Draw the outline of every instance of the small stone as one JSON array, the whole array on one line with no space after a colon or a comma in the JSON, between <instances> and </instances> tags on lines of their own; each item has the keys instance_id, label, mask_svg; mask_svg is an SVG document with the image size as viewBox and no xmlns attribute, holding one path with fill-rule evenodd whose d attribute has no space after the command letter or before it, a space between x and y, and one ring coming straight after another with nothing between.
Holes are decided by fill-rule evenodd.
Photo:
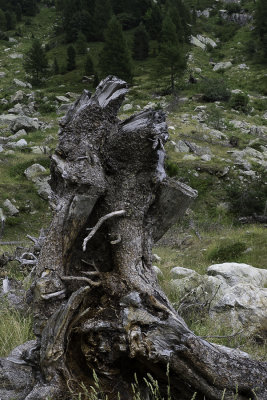
<instances>
[{"instance_id":1,"label":"small stone","mask_svg":"<svg viewBox=\"0 0 267 400\"><path fill-rule=\"evenodd\" d=\"M152 260L155 261L160 262L161 261L161 257L156 254L155 252L152 256Z\"/></svg>"},{"instance_id":2,"label":"small stone","mask_svg":"<svg viewBox=\"0 0 267 400\"><path fill-rule=\"evenodd\" d=\"M46 171L44 167L41 165L36 163L27 168L24 172L24 173L28 180L30 180L34 182L36 181L36 179Z\"/></svg>"},{"instance_id":3,"label":"small stone","mask_svg":"<svg viewBox=\"0 0 267 400\"><path fill-rule=\"evenodd\" d=\"M6 146L9 148L13 148L11 149L18 148L22 148L28 145L27 141L24 139L20 139L19 141L15 142L8 142Z\"/></svg>"},{"instance_id":4,"label":"small stone","mask_svg":"<svg viewBox=\"0 0 267 400\"><path fill-rule=\"evenodd\" d=\"M184 155L183 160L186 160L191 161L196 160L196 157L194 155L188 154L189 155Z\"/></svg>"},{"instance_id":5,"label":"small stone","mask_svg":"<svg viewBox=\"0 0 267 400\"><path fill-rule=\"evenodd\" d=\"M176 143L175 148L175 150L176 152L189 153L190 149L184 141L180 140Z\"/></svg>"},{"instance_id":6,"label":"small stone","mask_svg":"<svg viewBox=\"0 0 267 400\"><path fill-rule=\"evenodd\" d=\"M190 43L196 46L201 48L202 50L206 50L206 45L200 41L200 40L193 36L191 36L190 41Z\"/></svg>"},{"instance_id":7,"label":"small stone","mask_svg":"<svg viewBox=\"0 0 267 400\"><path fill-rule=\"evenodd\" d=\"M128 103L129 104L125 104L123 107L123 111L127 111L132 110L133 106L132 104Z\"/></svg>"},{"instance_id":8,"label":"small stone","mask_svg":"<svg viewBox=\"0 0 267 400\"><path fill-rule=\"evenodd\" d=\"M211 161L212 158L211 155L207 154L205 154L201 156L201 160L204 161L208 161L206 162Z\"/></svg>"},{"instance_id":9,"label":"small stone","mask_svg":"<svg viewBox=\"0 0 267 400\"><path fill-rule=\"evenodd\" d=\"M244 70L249 70L250 69L244 62L243 64L239 64L238 67L239 69Z\"/></svg>"},{"instance_id":10,"label":"small stone","mask_svg":"<svg viewBox=\"0 0 267 400\"><path fill-rule=\"evenodd\" d=\"M22 90L18 90L12 97L11 95L11 100L9 100L13 103L17 102L22 101L25 95L23 91Z\"/></svg>"},{"instance_id":11,"label":"small stone","mask_svg":"<svg viewBox=\"0 0 267 400\"><path fill-rule=\"evenodd\" d=\"M211 39L207 37L203 36L199 34L198 33L197 38L198 40L206 45L208 45L212 47L213 48L217 47L217 44Z\"/></svg>"},{"instance_id":12,"label":"small stone","mask_svg":"<svg viewBox=\"0 0 267 400\"><path fill-rule=\"evenodd\" d=\"M31 152L34 154L49 154L50 150L51 149L47 146L32 146L31 148Z\"/></svg>"},{"instance_id":13,"label":"small stone","mask_svg":"<svg viewBox=\"0 0 267 400\"><path fill-rule=\"evenodd\" d=\"M56 96L56 100L61 103L66 103L70 102L70 99L64 96Z\"/></svg>"},{"instance_id":14,"label":"small stone","mask_svg":"<svg viewBox=\"0 0 267 400\"><path fill-rule=\"evenodd\" d=\"M18 214L19 214L19 210L15 207L9 199L6 199L3 204L4 204L4 205L7 210L9 215L14 216Z\"/></svg>"},{"instance_id":15,"label":"small stone","mask_svg":"<svg viewBox=\"0 0 267 400\"><path fill-rule=\"evenodd\" d=\"M191 275L196 274L196 271L187 268L181 267L174 267L173 269L172 267L171 274L173 279L180 279Z\"/></svg>"},{"instance_id":16,"label":"small stone","mask_svg":"<svg viewBox=\"0 0 267 400\"><path fill-rule=\"evenodd\" d=\"M213 68L213 71L217 71L224 70L228 69L232 67L232 63L229 61L225 62L220 62L215 64Z\"/></svg>"},{"instance_id":17,"label":"small stone","mask_svg":"<svg viewBox=\"0 0 267 400\"><path fill-rule=\"evenodd\" d=\"M163 274L159 267L158 267L155 265L153 265L152 268L157 276L163 276Z\"/></svg>"},{"instance_id":18,"label":"small stone","mask_svg":"<svg viewBox=\"0 0 267 400\"><path fill-rule=\"evenodd\" d=\"M14 77L13 82L14 84L18 86L26 88L26 87L31 88L32 88L32 85L30 83L26 82L26 83L19 80L15 78Z\"/></svg>"},{"instance_id":19,"label":"small stone","mask_svg":"<svg viewBox=\"0 0 267 400\"><path fill-rule=\"evenodd\" d=\"M23 58L23 54L19 53L13 53L9 55L10 58L15 59L22 59Z\"/></svg>"}]
</instances>

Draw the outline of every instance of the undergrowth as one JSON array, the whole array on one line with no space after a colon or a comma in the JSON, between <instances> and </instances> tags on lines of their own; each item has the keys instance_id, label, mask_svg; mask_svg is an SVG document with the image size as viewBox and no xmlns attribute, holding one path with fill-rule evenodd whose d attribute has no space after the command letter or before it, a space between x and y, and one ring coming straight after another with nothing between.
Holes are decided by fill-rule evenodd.
<instances>
[{"instance_id":1,"label":"undergrowth","mask_svg":"<svg viewBox=\"0 0 267 400\"><path fill-rule=\"evenodd\" d=\"M0 307L0 356L3 357L7 356L11 351L13 349L19 345L24 343L29 340L33 339L32 324L32 316L28 315L24 317L18 310L8 308L6 304L1 300Z\"/></svg>"}]
</instances>

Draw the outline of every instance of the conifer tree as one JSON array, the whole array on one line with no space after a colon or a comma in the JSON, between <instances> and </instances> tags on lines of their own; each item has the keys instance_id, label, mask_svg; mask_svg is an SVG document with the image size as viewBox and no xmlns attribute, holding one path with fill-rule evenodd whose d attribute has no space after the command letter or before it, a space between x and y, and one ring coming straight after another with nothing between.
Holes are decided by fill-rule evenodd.
<instances>
[{"instance_id":1,"label":"conifer tree","mask_svg":"<svg viewBox=\"0 0 267 400\"><path fill-rule=\"evenodd\" d=\"M147 58L148 57L149 49L149 39L148 34L143 23L140 23L136 30L135 29L133 44L133 58L136 60L143 60Z\"/></svg>"},{"instance_id":2,"label":"conifer tree","mask_svg":"<svg viewBox=\"0 0 267 400\"><path fill-rule=\"evenodd\" d=\"M70 71L76 68L76 52L73 46L71 44L67 49L67 70Z\"/></svg>"},{"instance_id":3,"label":"conifer tree","mask_svg":"<svg viewBox=\"0 0 267 400\"><path fill-rule=\"evenodd\" d=\"M87 47L87 43L85 35L81 32L79 32L77 38L76 45L76 49L78 54L85 54L86 52Z\"/></svg>"},{"instance_id":4,"label":"conifer tree","mask_svg":"<svg viewBox=\"0 0 267 400\"><path fill-rule=\"evenodd\" d=\"M3 10L1 8L0 10L0 30L2 31L6 31L7 27L6 16Z\"/></svg>"},{"instance_id":5,"label":"conifer tree","mask_svg":"<svg viewBox=\"0 0 267 400\"><path fill-rule=\"evenodd\" d=\"M25 15L30 16L35 16L37 12L37 4L36 0L24 0L22 3L22 11Z\"/></svg>"},{"instance_id":6,"label":"conifer tree","mask_svg":"<svg viewBox=\"0 0 267 400\"><path fill-rule=\"evenodd\" d=\"M16 22L16 17L15 13L10 11L6 11L5 13L6 21L6 26L7 30L10 30L15 28Z\"/></svg>"},{"instance_id":7,"label":"conifer tree","mask_svg":"<svg viewBox=\"0 0 267 400\"><path fill-rule=\"evenodd\" d=\"M93 61L90 55L88 54L86 57L84 69L85 71L85 75L90 76L95 74L94 65Z\"/></svg>"},{"instance_id":8,"label":"conifer tree","mask_svg":"<svg viewBox=\"0 0 267 400\"><path fill-rule=\"evenodd\" d=\"M36 85L39 85L45 76L47 72L48 66L48 61L44 50L39 40L35 39L33 42L32 46L26 54L25 53L24 59L24 63L23 63L25 71L30 74L31 74L32 78L32 83Z\"/></svg>"},{"instance_id":9,"label":"conifer tree","mask_svg":"<svg viewBox=\"0 0 267 400\"><path fill-rule=\"evenodd\" d=\"M110 0L97 0L95 6L94 19L93 17L94 23L94 32L95 40L103 41L104 37L104 33L107 27L107 25L111 17L112 13L112 9L111 5Z\"/></svg>"},{"instance_id":10,"label":"conifer tree","mask_svg":"<svg viewBox=\"0 0 267 400\"><path fill-rule=\"evenodd\" d=\"M179 73L182 73L186 66L186 58L183 46L179 41L178 36L176 32L176 28L169 14L167 14L163 21L162 30L162 38L160 46L160 52L157 61L157 73L161 75L168 75L170 82L171 87L171 91L174 92L175 86L175 80Z\"/></svg>"},{"instance_id":11,"label":"conifer tree","mask_svg":"<svg viewBox=\"0 0 267 400\"><path fill-rule=\"evenodd\" d=\"M58 75L59 73L59 67L58 62L56 57L54 58L53 69L53 73L54 75Z\"/></svg>"},{"instance_id":12,"label":"conifer tree","mask_svg":"<svg viewBox=\"0 0 267 400\"><path fill-rule=\"evenodd\" d=\"M160 35L162 24L163 17L161 9L159 5L158 4L154 4L151 9L149 8L143 18L144 23L147 31L149 34L151 39L154 40L158 40L160 39Z\"/></svg>"},{"instance_id":13,"label":"conifer tree","mask_svg":"<svg viewBox=\"0 0 267 400\"><path fill-rule=\"evenodd\" d=\"M262 61L267 63L267 4L266 0L258 0L256 4L255 17L255 32L258 38L259 43L260 51L262 55Z\"/></svg>"},{"instance_id":14,"label":"conifer tree","mask_svg":"<svg viewBox=\"0 0 267 400\"><path fill-rule=\"evenodd\" d=\"M21 3L17 3L15 9L16 18L18 22L20 22L22 17L22 8L20 4Z\"/></svg>"},{"instance_id":15,"label":"conifer tree","mask_svg":"<svg viewBox=\"0 0 267 400\"><path fill-rule=\"evenodd\" d=\"M109 22L107 30L105 34L105 43L102 51L100 55L99 66L102 76L103 77L111 74L117 76L122 79L129 81L131 81L133 75L132 68L132 62L130 53L127 45L126 40L123 34L121 25L114 15Z\"/></svg>"}]
</instances>

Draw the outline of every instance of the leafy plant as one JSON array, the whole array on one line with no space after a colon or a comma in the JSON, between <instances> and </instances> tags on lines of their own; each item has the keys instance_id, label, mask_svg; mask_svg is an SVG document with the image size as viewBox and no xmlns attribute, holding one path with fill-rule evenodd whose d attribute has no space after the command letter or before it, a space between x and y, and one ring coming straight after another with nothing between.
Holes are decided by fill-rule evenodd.
<instances>
[{"instance_id":1,"label":"leafy plant","mask_svg":"<svg viewBox=\"0 0 267 400\"><path fill-rule=\"evenodd\" d=\"M243 242L238 241L234 242L227 240L226 240L212 248L208 253L207 255L207 259L212 262L216 261L217 262L223 262L236 260L246 249L247 245Z\"/></svg>"},{"instance_id":2,"label":"leafy plant","mask_svg":"<svg viewBox=\"0 0 267 400\"><path fill-rule=\"evenodd\" d=\"M210 78L212 79L207 79L202 81L200 85L200 89L203 94L203 99L208 102L223 101L227 101L230 97L230 92L227 87L225 82L223 79L215 78Z\"/></svg>"},{"instance_id":3,"label":"leafy plant","mask_svg":"<svg viewBox=\"0 0 267 400\"><path fill-rule=\"evenodd\" d=\"M239 111L246 112L248 111L249 98L248 95L242 92L238 92L240 93L235 93L231 95L231 98L229 104L232 108Z\"/></svg>"}]
</instances>

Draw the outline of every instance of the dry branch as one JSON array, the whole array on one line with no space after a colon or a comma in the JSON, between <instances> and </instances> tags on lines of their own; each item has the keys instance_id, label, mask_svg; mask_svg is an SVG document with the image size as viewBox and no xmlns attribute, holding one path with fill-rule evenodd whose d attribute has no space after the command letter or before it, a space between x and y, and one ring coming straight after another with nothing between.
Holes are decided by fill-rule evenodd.
<instances>
[{"instance_id":1,"label":"dry branch","mask_svg":"<svg viewBox=\"0 0 267 400\"><path fill-rule=\"evenodd\" d=\"M83 251L86 251L86 247L88 242L95 234L101 226L105 221L116 216L121 216L126 214L126 211L124 210L118 210L120 211L116 211L106 214L105 216L101 217L97 223L92 229L89 235L84 239L83 244Z\"/></svg>"}]
</instances>

